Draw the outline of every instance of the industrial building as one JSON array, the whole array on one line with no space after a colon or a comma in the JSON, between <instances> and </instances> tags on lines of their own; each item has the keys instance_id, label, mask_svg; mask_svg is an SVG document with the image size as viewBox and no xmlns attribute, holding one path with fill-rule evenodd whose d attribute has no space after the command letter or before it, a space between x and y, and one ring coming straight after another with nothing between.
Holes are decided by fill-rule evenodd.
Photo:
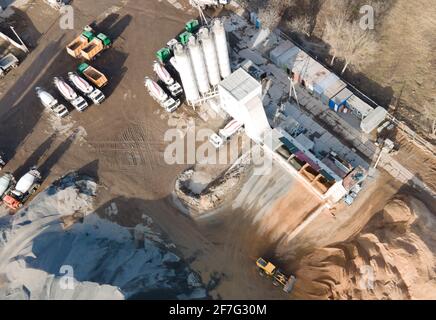
<instances>
[{"instance_id":1,"label":"industrial building","mask_svg":"<svg viewBox=\"0 0 436 320\"><path fill-rule=\"evenodd\" d=\"M386 120L387 112L383 112L380 108L375 109L354 94L338 76L328 70L302 50L294 45L289 40L283 40L277 47L270 51L269 57L272 62L280 68L286 71L290 76L294 84L298 84L307 89L308 92L319 99L333 111L341 113L346 113L350 112L360 120L362 120L360 128L364 133L369 134Z\"/></svg>"},{"instance_id":2,"label":"industrial building","mask_svg":"<svg viewBox=\"0 0 436 320\"><path fill-rule=\"evenodd\" d=\"M193 105L207 103L213 110L226 115L243 124L247 136L262 147L268 153L291 173L296 175L322 199L330 203L336 203L347 195L363 178L367 171L359 166L354 167L333 152L322 153L316 152L314 141L298 130L299 124L295 121L295 128L271 127L262 100L262 81L268 75L248 58L240 64L235 71L231 71L227 38L222 21L217 19L212 22L212 27L199 27L195 34L183 33L183 40L171 47L175 57L170 60L178 71L183 87L187 103ZM285 41L270 52L270 59L287 72L293 81L301 85L331 109L337 112L351 111L362 119L362 125L365 131L369 131L384 116L381 111L375 111L353 94L342 80L289 41Z\"/></svg>"},{"instance_id":3,"label":"industrial building","mask_svg":"<svg viewBox=\"0 0 436 320\"><path fill-rule=\"evenodd\" d=\"M239 68L233 73L219 84L218 89L221 102L221 108L232 117L240 122L244 123L247 135L256 142L262 142L264 137L265 132L270 131L270 126L262 102L262 88L261 84L243 69Z\"/></svg>"}]
</instances>

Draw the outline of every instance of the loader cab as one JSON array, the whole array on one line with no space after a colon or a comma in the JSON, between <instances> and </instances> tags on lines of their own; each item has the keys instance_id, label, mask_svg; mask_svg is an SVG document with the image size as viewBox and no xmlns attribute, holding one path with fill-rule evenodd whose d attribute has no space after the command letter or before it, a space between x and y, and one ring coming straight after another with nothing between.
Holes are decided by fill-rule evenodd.
<instances>
[{"instance_id":1,"label":"loader cab","mask_svg":"<svg viewBox=\"0 0 436 320\"><path fill-rule=\"evenodd\" d=\"M256 262L256 264L261 271L268 275L273 275L276 269L276 267L271 263L264 260L263 258L259 258Z\"/></svg>"}]
</instances>

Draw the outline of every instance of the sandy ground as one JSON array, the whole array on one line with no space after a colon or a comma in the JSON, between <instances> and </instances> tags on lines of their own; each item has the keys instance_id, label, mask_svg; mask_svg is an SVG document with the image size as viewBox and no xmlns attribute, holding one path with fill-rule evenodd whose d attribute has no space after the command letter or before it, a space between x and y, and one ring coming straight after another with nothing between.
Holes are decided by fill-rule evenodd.
<instances>
[{"instance_id":1,"label":"sandy ground","mask_svg":"<svg viewBox=\"0 0 436 320\"><path fill-rule=\"evenodd\" d=\"M99 214L124 226L134 226L140 222L142 214L147 213L173 241L184 256L202 276L204 282L213 289L223 277L236 286L230 290L216 288L215 297L284 298L280 291L269 290L271 283L260 280L255 270L253 258L244 257L250 267L248 271L241 267L238 258L229 263L221 253L223 245L219 245L209 239L198 225L175 208L172 201L172 193L176 176L189 165L166 165L163 158L165 148L164 133L167 128L179 126L186 128L191 119L204 126L201 120L185 107L170 117L153 102L143 87L144 74L152 74L151 65L155 51L176 34L191 16L175 8L166 2L149 1L146 6L142 1L131 1L124 3L117 1L97 1L91 2L75 1L75 6L86 8L87 16L77 15L76 30L62 31L55 25L56 15L50 10L44 21L39 19L41 12L35 7L29 8L27 13L43 35L38 41L38 45L24 61L19 69L13 71L6 79L0 100L0 146L9 162L6 169L20 176L32 165L39 165L45 178L44 187L66 172L75 169L97 178L101 186L97 205ZM70 118L61 122L44 112L33 92L33 87L40 84L52 90L51 81L52 77L72 70L78 64L64 52L64 46L76 36L82 26L97 18L103 19L104 30L115 40L114 47L99 58L94 64L109 76L110 84L103 91L109 98L103 105L91 107L86 113L80 114L73 112ZM244 281L233 275L235 271L250 275L249 281ZM253 281L264 288L267 294L252 290ZM117 207L118 215L110 216L112 206ZM105 19L105 11L109 14Z\"/></svg>"},{"instance_id":2,"label":"sandy ground","mask_svg":"<svg viewBox=\"0 0 436 320\"><path fill-rule=\"evenodd\" d=\"M201 276L214 298L283 299L289 298L265 279L259 277L253 263L261 254L268 258L277 259L287 272L294 272L297 266L296 259L306 248L287 249L283 240L302 219L319 206L300 184L276 168L272 174L260 178L251 177L227 205L201 220L193 221L174 206L172 193L177 175L191 165L166 165L163 156L166 145L164 134L168 128L179 127L190 131L193 120L198 128L209 126L185 106L170 116L159 109L143 88L143 76L152 73L151 66L155 51L176 34L192 16L165 1L136 1L100 0L92 1L76 0L73 5L82 8L76 18L76 30L67 31L57 28L55 12L32 6L24 13L32 23L29 33L35 44L34 49L18 69L13 71L1 84L0 105L0 150L5 153L9 163L6 169L20 176L32 165L39 165L45 178L44 187L70 170L78 170L96 178L101 186L96 204L99 215L126 227L132 227L141 222L143 213L149 215L175 245L181 254ZM63 47L75 37L82 27L95 19L115 42L113 48L103 54L94 64L109 76L110 84L103 90L109 99L102 105L92 107L82 114L73 111L70 118L60 121L43 111L32 89L38 84L54 91L51 82L52 77L73 70L78 63L66 54ZM391 187L382 178L377 185L372 186L365 199L369 199L376 193L376 203L360 200L352 208L353 214L336 214L337 219L345 221L339 225L330 212L322 215L323 219L318 222L327 238L313 224L303 240L322 246L337 241L343 241L359 230L389 199L398 187ZM293 297L304 296L304 292L297 286ZM366 212L357 221L353 220L359 212ZM386 192L379 192L379 186L387 187ZM352 229L341 228L352 224ZM305 202L300 208L295 205Z\"/></svg>"},{"instance_id":3,"label":"sandy ground","mask_svg":"<svg viewBox=\"0 0 436 320\"><path fill-rule=\"evenodd\" d=\"M379 213L373 217L363 231L349 241L336 243L330 246L316 250L301 259L297 274L303 287L304 297L321 299L436 299L435 291L436 287L435 262L435 239L430 229L434 226L435 220L433 213L423 203L412 196L402 194L389 201Z\"/></svg>"}]
</instances>

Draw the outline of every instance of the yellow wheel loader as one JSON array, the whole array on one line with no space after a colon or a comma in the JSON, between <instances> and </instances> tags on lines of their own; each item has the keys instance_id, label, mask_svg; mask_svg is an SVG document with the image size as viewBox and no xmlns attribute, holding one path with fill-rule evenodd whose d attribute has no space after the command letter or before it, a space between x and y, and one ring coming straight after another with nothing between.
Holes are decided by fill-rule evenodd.
<instances>
[{"instance_id":1,"label":"yellow wheel loader","mask_svg":"<svg viewBox=\"0 0 436 320\"><path fill-rule=\"evenodd\" d=\"M256 262L259 272L261 276L266 276L272 279L274 286L282 286L284 291L287 293L291 292L296 281L296 277L292 275L291 276L287 276L279 269L274 265L270 262L268 262L262 258L259 258Z\"/></svg>"}]
</instances>

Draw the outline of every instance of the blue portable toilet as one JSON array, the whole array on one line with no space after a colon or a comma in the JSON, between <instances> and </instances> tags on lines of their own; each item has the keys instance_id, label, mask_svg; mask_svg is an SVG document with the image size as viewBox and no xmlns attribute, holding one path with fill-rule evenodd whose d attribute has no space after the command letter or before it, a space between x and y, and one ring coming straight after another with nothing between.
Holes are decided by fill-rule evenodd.
<instances>
[{"instance_id":1,"label":"blue portable toilet","mask_svg":"<svg viewBox=\"0 0 436 320\"><path fill-rule=\"evenodd\" d=\"M349 89L345 88L342 90L329 100L329 108L335 111L336 112L338 112L341 107L346 105L347 100L352 96L353 96L353 94Z\"/></svg>"}]
</instances>

